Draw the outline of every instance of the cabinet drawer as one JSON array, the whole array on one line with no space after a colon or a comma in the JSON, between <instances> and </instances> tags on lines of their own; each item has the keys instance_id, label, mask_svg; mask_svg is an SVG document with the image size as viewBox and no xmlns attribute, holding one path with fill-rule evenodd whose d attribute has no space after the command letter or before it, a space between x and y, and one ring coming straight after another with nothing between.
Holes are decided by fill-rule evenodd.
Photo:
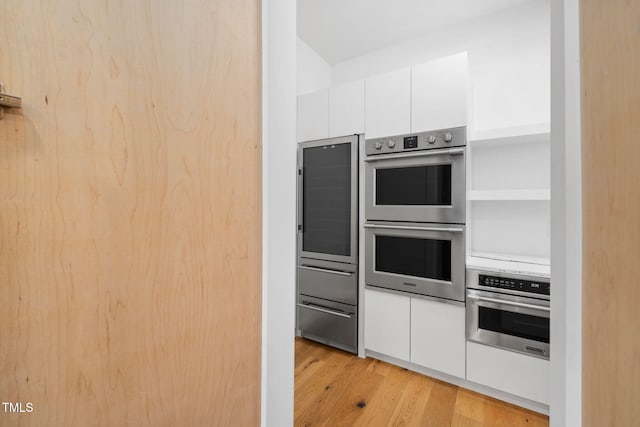
<instances>
[{"instance_id":1,"label":"cabinet drawer","mask_svg":"<svg viewBox=\"0 0 640 427\"><path fill-rule=\"evenodd\" d=\"M309 266L298 266L298 293L351 305L357 305L357 276L356 272L335 270L321 267Z\"/></svg>"},{"instance_id":2,"label":"cabinet drawer","mask_svg":"<svg viewBox=\"0 0 640 427\"><path fill-rule=\"evenodd\" d=\"M357 353L357 318L356 307L324 300L304 296L300 296L297 307L298 325L302 337L303 337L342 349L353 353Z\"/></svg>"},{"instance_id":3,"label":"cabinet drawer","mask_svg":"<svg viewBox=\"0 0 640 427\"><path fill-rule=\"evenodd\" d=\"M505 350L471 342L467 342L467 380L505 392L545 404L549 404L550 396L549 371L549 361Z\"/></svg>"}]
</instances>

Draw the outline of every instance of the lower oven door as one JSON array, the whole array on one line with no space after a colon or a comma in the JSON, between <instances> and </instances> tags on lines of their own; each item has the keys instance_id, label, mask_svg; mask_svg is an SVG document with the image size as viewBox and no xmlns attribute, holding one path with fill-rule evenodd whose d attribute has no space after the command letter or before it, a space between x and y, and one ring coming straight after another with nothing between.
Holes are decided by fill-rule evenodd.
<instances>
[{"instance_id":1,"label":"lower oven door","mask_svg":"<svg viewBox=\"0 0 640 427\"><path fill-rule=\"evenodd\" d=\"M479 343L510 350L545 359L549 359L550 353L549 341L550 337L550 306L548 300L537 299L469 289L467 293L466 316L466 330L467 340Z\"/></svg>"},{"instance_id":2,"label":"lower oven door","mask_svg":"<svg viewBox=\"0 0 640 427\"><path fill-rule=\"evenodd\" d=\"M464 301L465 277L465 230L463 225L368 222L365 226L365 281L368 285L460 301Z\"/></svg>"}]
</instances>

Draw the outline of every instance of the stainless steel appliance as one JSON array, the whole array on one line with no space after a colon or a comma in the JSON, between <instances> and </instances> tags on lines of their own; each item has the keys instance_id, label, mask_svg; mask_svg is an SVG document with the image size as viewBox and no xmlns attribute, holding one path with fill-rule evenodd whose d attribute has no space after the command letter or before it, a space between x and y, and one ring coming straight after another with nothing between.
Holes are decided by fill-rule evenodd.
<instances>
[{"instance_id":1,"label":"stainless steel appliance","mask_svg":"<svg viewBox=\"0 0 640 427\"><path fill-rule=\"evenodd\" d=\"M365 142L366 163L365 184L365 273L366 285L459 301L465 301L465 208L466 200L465 161L466 127L455 128L369 140Z\"/></svg>"},{"instance_id":2,"label":"stainless steel appliance","mask_svg":"<svg viewBox=\"0 0 640 427\"><path fill-rule=\"evenodd\" d=\"M450 129L366 140L366 173L365 186L366 220L373 220L464 224L466 199L465 162L466 127Z\"/></svg>"},{"instance_id":3,"label":"stainless steel appliance","mask_svg":"<svg viewBox=\"0 0 640 427\"><path fill-rule=\"evenodd\" d=\"M465 225L439 224L368 221L365 225L365 250L366 284L374 286L460 301L464 301L465 265Z\"/></svg>"},{"instance_id":4,"label":"stainless steel appliance","mask_svg":"<svg viewBox=\"0 0 640 427\"><path fill-rule=\"evenodd\" d=\"M358 165L358 135L300 143L298 147L298 245L297 268L297 328L301 336L355 353L357 349L358 277L357 273Z\"/></svg>"},{"instance_id":5,"label":"stainless steel appliance","mask_svg":"<svg viewBox=\"0 0 640 427\"><path fill-rule=\"evenodd\" d=\"M514 351L545 359L550 358L550 283L548 279L530 276L467 270L467 281L466 328L467 340Z\"/></svg>"}]
</instances>

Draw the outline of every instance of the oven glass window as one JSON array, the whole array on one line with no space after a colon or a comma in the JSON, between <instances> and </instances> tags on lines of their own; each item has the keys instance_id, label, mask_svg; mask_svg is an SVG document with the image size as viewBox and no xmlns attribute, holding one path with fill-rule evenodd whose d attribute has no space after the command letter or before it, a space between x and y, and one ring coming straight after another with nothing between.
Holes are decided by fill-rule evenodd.
<instances>
[{"instance_id":1,"label":"oven glass window","mask_svg":"<svg viewBox=\"0 0 640 427\"><path fill-rule=\"evenodd\" d=\"M452 189L452 164L396 168L382 168L376 169L376 205L451 205Z\"/></svg>"},{"instance_id":2,"label":"oven glass window","mask_svg":"<svg viewBox=\"0 0 640 427\"><path fill-rule=\"evenodd\" d=\"M484 307L479 307L479 328L504 334L533 340L544 343L549 343L550 322L548 318L541 317L519 313Z\"/></svg>"},{"instance_id":3,"label":"oven glass window","mask_svg":"<svg viewBox=\"0 0 640 427\"><path fill-rule=\"evenodd\" d=\"M303 152L303 234L302 243L304 251L345 256L350 256L351 235L351 143L345 143L318 147L306 148Z\"/></svg>"},{"instance_id":4,"label":"oven glass window","mask_svg":"<svg viewBox=\"0 0 640 427\"><path fill-rule=\"evenodd\" d=\"M444 240L388 236L376 235L375 240L375 270L382 272L447 281L451 281L451 240Z\"/></svg>"}]
</instances>

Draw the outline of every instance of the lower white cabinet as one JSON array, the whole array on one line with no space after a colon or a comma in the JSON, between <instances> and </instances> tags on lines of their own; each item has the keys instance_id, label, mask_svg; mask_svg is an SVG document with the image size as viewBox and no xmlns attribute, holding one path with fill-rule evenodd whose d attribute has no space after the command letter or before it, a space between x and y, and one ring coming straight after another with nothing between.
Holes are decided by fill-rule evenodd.
<instances>
[{"instance_id":1,"label":"lower white cabinet","mask_svg":"<svg viewBox=\"0 0 640 427\"><path fill-rule=\"evenodd\" d=\"M465 307L445 303L411 297L411 330L410 361L415 364L461 378L465 378Z\"/></svg>"},{"instance_id":2,"label":"lower white cabinet","mask_svg":"<svg viewBox=\"0 0 640 427\"><path fill-rule=\"evenodd\" d=\"M545 404L549 404L550 398L549 371L549 361L513 352L471 342L467 342L467 380L508 393Z\"/></svg>"},{"instance_id":3,"label":"lower white cabinet","mask_svg":"<svg viewBox=\"0 0 640 427\"><path fill-rule=\"evenodd\" d=\"M411 297L373 290L365 288L365 303L364 307L365 321L365 345L366 349L406 361L410 360L410 315Z\"/></svg>"}]
</instances>

